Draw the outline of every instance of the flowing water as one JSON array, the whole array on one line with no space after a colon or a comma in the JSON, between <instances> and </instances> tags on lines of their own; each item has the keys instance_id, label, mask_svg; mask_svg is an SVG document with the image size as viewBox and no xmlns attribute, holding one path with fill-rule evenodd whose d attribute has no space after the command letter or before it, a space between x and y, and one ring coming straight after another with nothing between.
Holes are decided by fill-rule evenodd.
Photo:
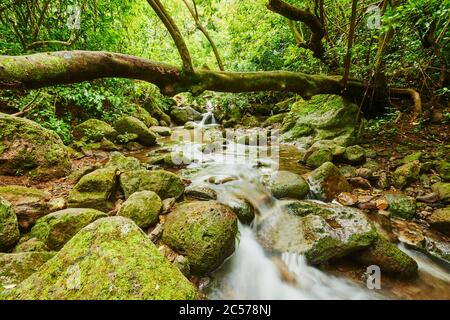
<instances>
[{"instance_id":1,"label":"flowing water","mask_svg":"<svg viewBox=\"0 0 450 320\"><path fill-rule=\"evenodd\" d=\"M417 297L422 298L446 298L450 292L450 278L448 269L441 267L421 253L401 247L400 248L414 258L419 264L420 278L411 284L407 283L405 290L403 282L388 285L388 290L367 290L365 280L356 279L339 272L325 272L307 264L303 256L286 252L277 256L266 252L258 242L255 233L255 224L266 217L275 215L280 211L282 201L272 197L261 182L261 177L275 170L288 170L302 174L309 171L297 163L299 152L296 148L286 145L264 144L247 146L237 143L235 138L245 134L253 134L256 130L234 133L234 139L228 139L226 148L220 148L204 154L201 149L204 144L214 140L214 134L222 136L222 132L215 131L215 120L211 107L196 128L189 131L182 128L175 128L172 140L161 141L171 147L172 151L185 153L190 160L187 168L181 172L184 178L192 180L192 183L206 183L217 192L219 202L229 204L238 199L244 199L251 203L258 214L252 226L239 225L239 237L234 254L212 276L212 281L206 292L209 299L355 299L418 298L408 292L412 287L416 292L434 288L440 289ZM210 177L217 179L230 178L229 182L221 184L208 183ZM183 143L173 143L173 139Z\"/></svg>"}]
</instances>

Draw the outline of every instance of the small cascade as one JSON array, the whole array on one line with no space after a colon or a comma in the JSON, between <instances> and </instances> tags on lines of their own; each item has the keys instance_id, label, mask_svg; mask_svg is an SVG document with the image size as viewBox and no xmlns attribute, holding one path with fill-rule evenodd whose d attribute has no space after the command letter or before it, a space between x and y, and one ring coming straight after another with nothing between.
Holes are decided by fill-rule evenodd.
<instances>
[{"instance_id":1,"label":"small cascade","mask_svg":"<svg viewBox=\"0 0 450 320\"><path fill-rule=\"evenodd\" d=\"M203 114L203 117L200 123L199 124L200 127L203 127L207 125L213 125L217 124L213 111L214 107L211 102L212 101L208 101L207 104L206 108L207 112Z\"/></svg>"}]
</instances>

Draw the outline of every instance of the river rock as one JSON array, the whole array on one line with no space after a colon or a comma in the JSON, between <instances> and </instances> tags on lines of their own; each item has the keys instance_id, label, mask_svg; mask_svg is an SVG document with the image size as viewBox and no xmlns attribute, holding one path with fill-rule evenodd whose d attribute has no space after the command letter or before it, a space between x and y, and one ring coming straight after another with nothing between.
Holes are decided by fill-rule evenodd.
<instances>
[{"instance_id":1,"label":"river rock","mask_svg":"<svg viewBox=\"0 0 450 320\"><path fill-rule=\"evenodd\" d=\"M416 202L414 198L405 195L401 193L386 193L385 197L389 205L389 210L393 216L402 218L407 220L411 220L415 216L417 207L416 206Z\"/></svg>"},{"instance_id":2,"label":"river rock","mask_svg":"<svg viewBox=\"0 0 450 320\"><path fill-rule=\"evenodd\" d=\"M117 136L117 132L115 129L105 122L97 119L90 119L78 125L73 129L72 134L75 139L79 140L83 140L89 142L100 142L104 138L109 140L114 141Z\"/></svg>"},{"instance_id":3,"label":"river rock","mask_svg":"<svg viewBox=\"0 0 450 320\"><path fill-rule=\"evenodd\" d=\"M120 177L120 185L127 199L133 192L148 190L157 193L161 199L172 198L178 198L184 193L184 185L181 179L175 174L171 172L163 170L156 170L152 171L146 170L136 170L123 173Z\"/></svg>"},{"instance_id":4,"label":"river rock","mask_svg":"<svg viewBox=\"0 0 450 320\"><path fill-rule=\"evenodd\" d=\"M151 126L150 129L151 130L161 136L170 136L172 135L172 131L169 127L159 126Z\"/></svg>"},{"instance_id":5,"label":"river rock","mask_svg":"<svg viewBox=\"0 0 450 320\"><path fill-rule=\"evenodd\" d=\"M439 182L432 185L432 189L438 196L440 201L446 203L450 202L450 183ZM0 195L1 197L1 193Z\"/></svg>"},{"instance_id":6,"label":"river rock","mask_svg":"<svg viewBox=\"0 0 450 320\"><path fill-rule=\"evenodd\" d=\"M34 122L30 120L0 113L0 175L13 175L29 173L31 178L46 180L65 176L70 173L71 165L67 150L59 136L55 132L46 129Z\"/></svg>"},{"instance_id":7,"label":"river rock","mask_svg":"<svg viewBox=\"0 0 450 320\"><path fill-rule=\"evenodd\" d=\"M159 214L161 210L162 206L162 202L159 196L155 192L151 191L140 191L132 194L122 205L118 213L119 216L127 217L134 221L139 227L143 229L155 225L159 220Z\"/></svg>"},{"instance_id":8,"label":"river rock","mask_svg":"<svg viewBox=\"0 0 450 320\"><path fill-rule=\"evenodd\" d=\"M179 253L187 257L190 263L191 272L195 275L201 275L212 271L221 265L226 258L234 252L235 246L235 238L238 232L236 215L226 206L214 201L198 201L179 205L167 217L162 239L163 242Z\"/></svg>"},{"instance_id":9,"label":"river rock","mask_svg":"<svg viewBox=\"0 0 450 320\"><path fill-rule=\"evenodd\" d=\"M338 168L334 164L330 162L326 162L316 169L309 174L308 178L308 182L310 186L311 191L316 198L320 200L326 201L330 201L342 192L351 192L351 187L345 178L341 174Z\"/></svg>"},{"instance_id":10,"label":"river rock","mask_svg":"<svg viewBox=\"0 0 450 320\"><path fill-rule=\"evenodd\" d=\"M240 222L244 224L251 224L255 217L255 210L251 203L244 199L235 198L237 199L233 199L226 202L227 204L233 211L237 216Z\"/></svg>"},{"instance_id":11,"label":"river rock","mask_svg":"<svg viewBox=\"0 0 450 320\"><path fill-rule=\"evenodd\" d=\"M306 159L306 165L312 168L316 168L321 166L323 163L327 162L331 162L333 158L333 156L332 152L328 149L320 149L311 153Z\"/></svg>"},{"instance_id":12,"label":"river rock","mask_svg":"<svg viewBox=\"0 0 450 320\"><path fill-rule=\"evenodd\" d=\"M351 164L359 164L363 163L366 159L365 149L362 147L358 145L354 145L354 146L347 147L344 154L343 155L343 159L347 162Z\"/></svg>"},{"instance_id":13,"label":"river rock","mask_svg":"<svg viewBox=\"0 0 450 320\"><path fill-rule=\"evenodd\" d=\"M48 192L33 188L29 188L21 186L11 185L10 186L0 187L0 197L8 201L12 205L18 220L19 225L22 230L29 230L35 223L38 218L48 213L49 209L48 202L50 198L50 194Z\"/></svg>"},{"instance_id":14,"label":"river rock","mask_svg":"<svg viewBox=\"0 0 450 320\"><path fill-rule=\"evenodd\" d=\"M80 230L89 224L98 219L106 216L106 214L100 211L94 209L74 208L70 208L60 211L54 212L38 219L34 227L32 228L29 237L41 240L50 250L58 250Z\"/></svg>"},{"instance_id":15,"label":"river rock","mask_svg":"<svg viewBox=\"0 0 450 320\"><path fill-rule=\"evenodd\" d=\"M450 236L450 207L446 207L446 208L439 209L434 212L431 216L427 217L427 220L431 227L442 232L443 233L449 236Z\"/></svg>"},{"instance_id":16,"label":"river rock","mask_svg":"<svg viewBox=\"0 0 450 320\"><path fill-rule=\"evenodd\" d=\"M282 139L285 141L291 141L295 144L304 148L308 148L317 141L325 140L329 140L338 145L346 146L354 142L358 131L357 115L358 111L358 106L337 95L316 95L307 101L300 101L293 104L290 111L283 121L282 132Z\"/></svg>"},{"instance_id":17,"label":"river rock","mask_svg":"<svg viewBox=\"0 0 450 320\"><path fill-rule=\"evenodd\" d=\"M198 126L197 125L194 121L189 121L184 124L184 128L190 130L194 129Z\"/></svg>"},{"instance_id":18,"label":"river rock","mask_svg":"<svg viewBox=\"0 0 450 320\"><path fill-rule=\"evenodd\" d=\"M0 251L5 252L12 248L18 241L20 236L19 227L16 215L12 206L8 201L0 199Z\"/></svg>"},{"instance_id":19,"label":"river rock","mask_svg":"<svg viewBox=\"0 0 450 320\"><path fill-rule=\"evenodd\" d=\"M158 126L158 120L152 117L150 113L145 109L144 108L139 106L135 106L135 110L134 117L138 119L146 125L147 127Z\"/></svg>"},{"instance_id":20,"label":"river rock","mask_svg":"<svg viewBox=\"0 0 450 320\"><path fill-rule=\"evenodd\" d=\"M368 247L373 243L377 236L375 229L360 210L330 204L323 206L309 202L301 201L294 211L284 210L264 220L258 227L257 237L267 249L279 252L290 252L305 255L309 263L320 264L332 259L342 257L358 250ZM300 213L298 215L292 213Z\"/></svg>"},{"instance_id":21,"label":"river rock","mask_svg":"<svg viewBox=\"0 0 450 320\"><path fill-rule=\"evenodd\" d=\"M412 153L406 156L402 159L401 159L400 163L405 164L412 163L410 162L416 161L420 161L423 156L423 152L419 151Z\"/></svg>"},{"instance_id":22,"label":"river rock","mask_svg":"<svg viewBox=\"0 0 450 320\"><path fill-rule=\"evenodd\" d=\"M202 114L197 111L191 107L187 106L180 106L178 107L174 107L171 111L170 115L173 121L178 125L184 125L186 122L191 121L197 121L202 119Z\"/></svg>"},{"instance_id":23,"label":"river rock","mask_svg":"<svg viewBox=\"0 0 450 320\"><path fill-rule=\"evenodd\" d=\"M2 294L5 294L15 287L24 280L34 273L45 263L56 254L53 252L20 252L22 253L0 254L0 300ZM33 291L33 288L29 289Z\"/></svg>"},{"instance_id":24,"label":"river rock","mask_svg":"<svg viewBox=\"0 0 450 320\"><path fill-rule=\"evenodd\" d=\"M138 159L131 156L129 157L124 156L122 153L118 152L115 152L111 153L110 158L108 162L105 167L114 167L118 169L119 171L124 172L136 170L143 169L141 164L139 160Z\"/></svg>"},{"instance_id":25,"label":"river rock","mask_svg":"<svg viewBox=\"0 0 450 320\"><path fill-rule=\"evenodd\" d=\"M112 196L115 191L117 179L117 167L111 167L109 168L99 169L82 177L70 192L68 198L68 207L81 208L90 208L107 211L113 208Z\"/></svg>"},{"instance_id":26,"label":"river rock","mask_svg":"<svg viewBox=\"0 0 450 320\"><path fill-rule=\"evenodd\" d=\"M292 172L286 171L277 171L265 179L264 178L264 182L267 187L274 197L279 198L286 198L303 199L307 195L309 191L309 187L307 183L304 178Z\"/></svg>"},{"instance_id":27,"label":"river rock","mask_svg":"<svg viewBox=\"0 0 450 320\"><path fill-rule=\"evenodd\" d=\"M385 272L399 278L412 278L418 276L418 266L415 260L410 257L390 242L379 235L378 237L372 246L362 251L355 254L357 260L365 265L376 265L380 267L382 273Z\"/></svg>"},{"instance_id":28,"label":"river rock","mask_svg":"<svg viewBox=\"0 0 450 320\"><path fill-rule=\"evenodd\" d=\"M396 169L392 175L392 181L395 187L399 189L402 189L419 178L420 168L420 164L417 160L412 162L404 164Z\"/></svg>"},{"instance_id":29,"label":"river rock","mask_svg":"<svg viewBox=\"0 0 450 320\"><path fill-rule=\"evenodd\" d=\"M194 184L189 186L185 188L185 190L184 194L189 197L201 200L216 200L217 198L217 194L215 190L211 188L206 184L204 183L200 183L202 184Z\"/></svg>"},{"instance_id":30,"label":"river rock","mask_svg":"<svg viewBox=\"0 0 450 320\"><path fill-rule=\"evenodd\" d=\"M439 174L441 178L445 181L450 181L450 162L442 160L441 161L437 161L435 164L435 168L436 170Z\"/></svg>"},{"instance_id":31,"label":"river rock","mask_svg":"<svg viewBox=\"0 0 450 320\"><path fill-rule=\"evenodd\" d=\"M165 300L186 299L193 299L197 297L196 290L177 268L173 267L164 257L150 240L134 222L128 218L116 216L116 217L101 218L82 229L49 261L12 291L6 298L12 299L79 300L134 300L138 299L147 300L161 299Z\"/></svg>"},{"instance_id":32,"label":"river rock","mask_svg":"<svg viewBox=\"0 0 450 320\"><path fill-rule=\"evenodd\" d=\"M34 252L49 251L48 247L46 246L44 242L36 238L27 239L29 237L25 237L24 241L19 241L19 244L14 248L13 253L26 252Z\"/></svg>"},{"instance_id":33,"label":"river rock","mask_svg":"<svg viewBox=\"0 0 450 320\"><path fill-rule=\"evenodd\" d=\"M157 137L155 133L150 130L143 122L133 117L129 116L125 116L117 121L115 127L119 134L135 134L138 136L136 141L145 146L151 146L155 145Z\"/></svg>"}]
</instances>

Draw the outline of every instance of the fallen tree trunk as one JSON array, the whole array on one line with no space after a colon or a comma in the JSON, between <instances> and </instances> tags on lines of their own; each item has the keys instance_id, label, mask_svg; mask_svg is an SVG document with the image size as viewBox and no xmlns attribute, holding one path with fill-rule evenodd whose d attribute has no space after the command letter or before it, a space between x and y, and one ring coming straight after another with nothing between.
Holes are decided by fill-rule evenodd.
<instances>
[{"instance_id":1,"label":"fallen tree trunk","mask_svg":"<svg viewBox=\"0 0 450 320\"><path fill-rule=\"evenodd\" d=\"M341 77L312 75L296 72L281 71L259 72L221 72L199 69L189 72L177 67L137 57L116 53L97 51L59 51L47 53L39 53L23 56L0 56L0 89L35 89L54 85L75 83L102 78L115 77L143 80L154 84L159 87L163 94L171 96L183 92L190 92L197 95L207 90L222 92L229 92L280 91L297 93L307 99L318 94L339 94L351 98L361 97L365 90L364 84L358 81L350 80L347 85L347 90L342 93Z\"/></svg>"}]
</instances>

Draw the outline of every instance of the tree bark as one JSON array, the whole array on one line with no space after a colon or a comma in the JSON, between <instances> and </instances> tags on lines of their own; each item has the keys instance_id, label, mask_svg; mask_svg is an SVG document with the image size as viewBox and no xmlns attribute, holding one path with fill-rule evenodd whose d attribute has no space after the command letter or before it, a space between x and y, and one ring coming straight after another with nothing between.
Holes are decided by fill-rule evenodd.
<instances>
[{"instance_id":1,"label":"tree bark","mask_svg":"<svg viewBox=\"0 0 450 320\"><path fill-rule=\"evenodd\" d=\"M269 0L267 7L268 9L285 17L291 20L303 22L311 31L311 37L308 44L309 49L313 52L314 57L319 58L323 58L324 51L322 43L322 39L325 35L325 30L319 18L310 11L308 10L303 10L289 4L281 0Z\"/></svg>"},{"instance_id":2,"label":"tree bark","mask_svg":"<svg viewBox=\"0 0 450 320\"><path fill-rule=\"evenodd\" d=\"M190 92L197 95L207 90L213 91L237 93L241 92L272 91L295 92L307 99L318 94L339 94L346 97L356 99L364 94L365 88L364 84L358 81L348 80L347 91L341 92L340 77L312 75L296 72L281 71L261 72L222 72L197 69L190 73L184 72L181 68L137 57L116 53L97 51L59 51L48 53L39 53L23 56L0 56L0 89L32 89L62 84L70 84L102 78L117 77L141 80L152 83L159 87L163 94L171 96L183 92Z\"/></svg>"}]
</instances>

